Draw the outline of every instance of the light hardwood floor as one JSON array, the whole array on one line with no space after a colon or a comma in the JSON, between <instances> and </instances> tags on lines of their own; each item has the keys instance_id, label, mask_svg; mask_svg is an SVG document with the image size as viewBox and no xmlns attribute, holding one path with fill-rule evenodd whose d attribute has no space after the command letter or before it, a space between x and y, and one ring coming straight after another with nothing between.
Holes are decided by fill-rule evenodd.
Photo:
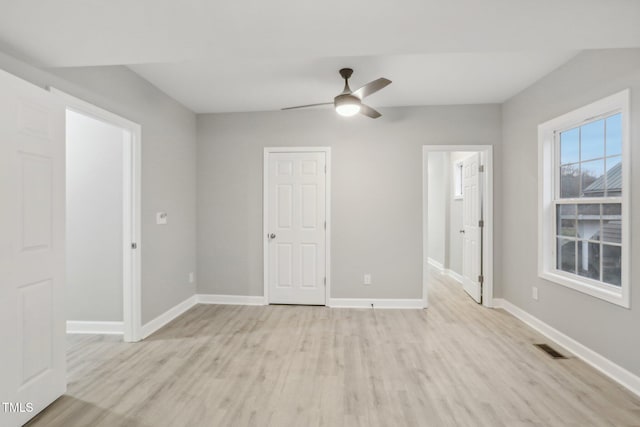
<instances>
[{"instance_id":1,"label":"light hardwood floor","mask_svg":"<svg viewBox=\"0 0 640 427\"><path fill-rule=\"evenodd\" d=\"M554 360L532 345L547 340L505 312L478 307L452 280L434 275L429 310L328 309L323 307L198 305L142 343L128 344L108 336L70 336L68 353L69 391L27 425L31 426L64 427L83 426L281 426L579 426L640 426L640 400L578 359Z\"/></svg>"}]
</instances>

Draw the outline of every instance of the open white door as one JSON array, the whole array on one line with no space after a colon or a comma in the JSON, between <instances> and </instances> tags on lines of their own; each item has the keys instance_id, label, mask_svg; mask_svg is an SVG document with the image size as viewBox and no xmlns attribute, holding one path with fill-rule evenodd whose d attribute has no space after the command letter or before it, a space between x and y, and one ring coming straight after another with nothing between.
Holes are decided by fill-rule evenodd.
<instances>
[{"instance_id":1,"label":"open white door","mask_svg":"<svg viewBox=\"0 0 640 427\"><path fill-rule=\"evenodd\" d=\"M326 281L326 169L327 152L274 152L268 154L266 227L268 274L268 303L325 305L326 301L325 285Z\"/></svg>"},{"instance_id":2,"label":"open white door","mask_svg":"<svg viewBox=\"0 0 640 427\"><path fill-rule=\"evenodd\" d=\"M64 276L65 154L64 141L65 109L51 93L0 70L0 185L0 349L0 426L21 426L66 391L64 291Z\"/></svg>"},{"instance_id":3,"label":"open white door","mask_svg":"<svg viewBox=\"0 0 640 427\"><path fill-rule=\"evenodd\" d=\"M463 161L464 186L463 191L463 255L462 259L463 263L463 286L466 292L476 301L480 304L482 295L481 270L482 232L481 222L482 217L480 159L480 153L475 153Z\"/></svg>"}]
</instances>

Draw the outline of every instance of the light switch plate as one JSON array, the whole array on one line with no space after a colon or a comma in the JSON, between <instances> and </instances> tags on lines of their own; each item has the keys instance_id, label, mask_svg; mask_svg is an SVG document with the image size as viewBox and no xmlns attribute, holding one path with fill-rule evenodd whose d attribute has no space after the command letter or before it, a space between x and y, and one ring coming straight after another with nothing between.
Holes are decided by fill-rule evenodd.
<instances>
[{"instance_id":1,"label":"light switch plate","mask_svg":"<svg viewBox=\"0 0 640 427\"><path fill-rule=\"evenodd\" d=\"M364 277L364 285L371 285L371 274L365 274Z\"/></svg>"},{"instance_id":2,"label":"light switch plate","mask_svg":"<svg viewBox=\"0 0 640 427\"><path fill-rule=\"evenodd\" d=\"M166 225L167 223L167 218L168 216L166 212L157 212L156 215L156 224L161 225Z\"/></svg>"}]
</instances>

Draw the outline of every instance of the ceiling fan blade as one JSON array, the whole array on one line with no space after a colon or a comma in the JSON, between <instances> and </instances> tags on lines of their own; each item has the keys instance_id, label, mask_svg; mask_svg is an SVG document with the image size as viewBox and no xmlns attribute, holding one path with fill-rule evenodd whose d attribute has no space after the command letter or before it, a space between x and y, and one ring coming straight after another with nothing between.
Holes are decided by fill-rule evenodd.
<instances>
[{"instance_id":1,"label":"ceiling fan blade","mask_svg":"<svg viewBox=\"0 0 640 427\"><path fill-rule=\"evenodd\" d=\"M382 89L392 83L391 81L385 78L380 78L368 83L355 91L351 93L357 96L361 99L374 93Z\"/></svg>"},{"instance_id":2,"label":"ceiling fan blade","mask_svg":"<svg viewBox=\"0 0 640 427\"><path fill-rule=\"evenodd\" d=\"M376 119L377 118L381 117L381 113L371 107L368 106L364 104L361 104L361 106L360 113L368 117Z\"/></svg>"},{"instance_id":3,"label":"ceiling fan blade","mask_svg":"<svg viewBox=\"0 0 640 427\"><path fill-rule=\"evenodd\" d=\"M335 103L331 102L326 102L328 103L320 103L304 105L291 107L282 108L281 111L288 110L297 109L314 107L319 106L329 105L333 105Z\"/></svg>"}]
</instances>

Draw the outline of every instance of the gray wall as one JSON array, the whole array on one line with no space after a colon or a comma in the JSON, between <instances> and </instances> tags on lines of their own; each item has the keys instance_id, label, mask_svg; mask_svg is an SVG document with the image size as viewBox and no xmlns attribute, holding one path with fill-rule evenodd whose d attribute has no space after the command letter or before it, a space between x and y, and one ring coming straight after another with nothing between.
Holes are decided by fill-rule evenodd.
<instances>
[{"instance_id":1,"label":"gray wall","mask_svg":"<svg viewBox=\"0 0 640 427\"><path fill-rule=\"evenodd\" d=\"M550 119L626 88L631 88L631 108L632 150L631 166L640 163L640 151L637 145L640 126L640 49L584 52L507 102L503 106L503 178L501 182L504 200L509 200L503 205L502 272L502 294L506 299L583 344L636 374L640 375L640 295L638 276L640 271L637 261L631 265L631 309L627 309L538 278L536 253L530 249L537 246L537 125ZM632 170L631 207L633 213L631 227L632 232L631 243L632 259L638 260L640 252L640 174ZM539 301L534 301L530 295L532 286L539 287Z\"/></svg>"},{"instance_id":2,"label":"gray wall","mask_svg":"<svg viewBox=\"0 0 640 427\"><path fill-rule=\"evenodd\" d=\"M124 130L75 112L68 112L66 124L66 188L67 192L66 215L66 248L67 258L66 285L67 319L83 321L123 321L123 234L123 144Z\"/></svg>"},{"instance_id":3,"label":"gray wall","mask_svg":"<svg viewBox=\"0 0 640 427\"><path fill-rule=\"evenodd\" d=\"M263 295L262 202L263 146L332 146L332 298L422 298L422 144L497 144L497 156L501 139L501 111L498 105L473 106L421 107L382 109L383 117L375 121L362 117L342 119L330 109L276 112L198 115L198 293ZM362 285L364 273L372 273L372 286ZM499 212L500 201L497 197L496 206Z\"/></svg>"},{"instance_id":4,"label":"gray wall","mask_svg":"<svg viewBox=\"0 0 640 427\"><path fill-rule=\"evenodd\" d=\"M142 128L142 313L143 324L194 294L195 284L188 284L188 273L196 270L195 242L196 228L195 214L196 196L195 166L196 144L195 114L125 67L119 66L41 70L5 54L0 53L0 68L42 87L52 86L141 124ZM155 214L158 210L169 212L169 225L155 226Z\"/></svg>"},{"instance_id":5,"label":"gray wall","mask_svg":"<svg viewBox=\"0 0 640 427\"><path fill-rule=\"evenodd\" d=\"M428 199L427 203L428 215L428 257L442 265L443 268L446 268L447 241L446 236L448 233L447 208L448 202L448 173L449 153L445 152L432 152L428 154Z\"/></svg>"}]
</instances>

